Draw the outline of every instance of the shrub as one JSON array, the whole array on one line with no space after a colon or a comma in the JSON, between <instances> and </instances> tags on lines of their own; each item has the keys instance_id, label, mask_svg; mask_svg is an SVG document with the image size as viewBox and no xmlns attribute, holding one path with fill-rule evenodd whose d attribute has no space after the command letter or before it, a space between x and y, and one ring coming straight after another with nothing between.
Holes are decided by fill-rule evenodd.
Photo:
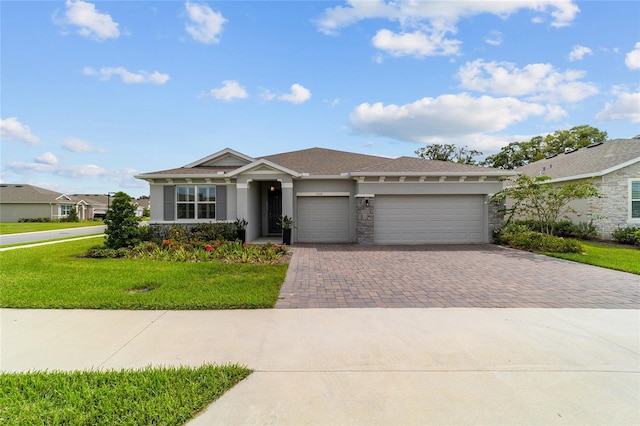
<instances>
[{"instance_id":1,"label":"shrub","mask_svg":"<svg viewBox=\"0 0 640 426\"><path fill-rule=\"evenodd\" d=\"M137 219L135 215L136 208L131 202L131 197L123 192L117 192L114 197L108 210L105 221L107 228L105 231L107 238L105 244L108 248L117 249L125 247L132 247L140 242L140 233Z\"/></svg>"},{"instance_id":2,"label":"shrub","mask_svg":"<svg viewBox=\"0 0 640 426\"><path fill-rule=\"evenodd\" d=\"M224 222L220 222L218 223L204 223L198 224L191 229L189 235L190 239L203 242L222 241L232 241L236 239L236 233L233 224Z\"/></svg>"},{"instance_id":3,"label":"shrub","mask_svg":"<svg viewBox=\"0 0 640 426\"><path fill-rule=\"evenodd\" d=\"M67 217L61 219L60 221L63 222L79 222L80 220L77 214L77 211L75 207L72 207Z\"/></svg>"},{"instance_id":4,"label":"shrub","mask_svg":"<svg viewBox=\"0 0 640 426\"><path fill-rule=\"evenodd\" d=\"M129 256L129 250L126 248L121 248L117 249L109 248L101 245L91 247L87 252L84 257L95 258L123 258Z\"/></svg>"},{"instance_id":5,"label":"shrub","mask_svg":"<svg viewBox=\"0 0 640 426\"><path fill-rule=\"evenodd\" d=\"M516 225L511 228L507 229L502 235L500 243L516 248L534 251L562 253L578 253L583 250L579 242L573 239L568 239L525 229L523 225Z\"/></svg>"},{"instance_id":6,"label":"shrub","mask_svg":"<svg viewBox=\"0 0 640 426\"><path fill-rule=\"evenodd\" d=\"M49 218L20 218L19 217L18 222L25 223L47 223L51 222L51 219Z\"/></svg>"},{"instance_id":7,"label":"shrub","mask_svg":"<svg viewBox=\"0 0 640 426\"><path fill-rule=\"evenodd\" d=\"M597 229L593 222L581 222L576 224L568 220L564 220L553 223L553 235L565 238L575 238L585 240L589 240L595 238L597 235ZM506 227L515 225L524 226L528 230L538 232L544 232L544 226L541 222L533 220L519 220L510 222Z\"/></svg>"},{"instance_id":8,"label":"shrub","mask_svg":"<svg viewBox=\"0 0 640 426\"><path fill-rule=\"evenodd\" d=\"M623 244L634 245L638 245L640 241L640 228L632 227L628 227L624 228L618 227L612 234L613 239L617 242Z\"/></svg>"}]
</instances>

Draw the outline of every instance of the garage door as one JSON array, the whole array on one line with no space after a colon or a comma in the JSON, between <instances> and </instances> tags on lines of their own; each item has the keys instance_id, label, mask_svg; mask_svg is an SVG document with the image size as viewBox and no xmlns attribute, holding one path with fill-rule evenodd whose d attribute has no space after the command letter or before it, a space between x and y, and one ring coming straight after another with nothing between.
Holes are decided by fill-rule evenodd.
<instances>
[{"instance_id":1,"label":"garage door","mask_svg":"<svg viewBox=\"0 0 640 426\"><path fill-rule=\"evenodd\" d=\"M349 197L298 197L297 241L302 242L349 242L348 217Z\"/></svg>"},{"instance_id":2,"label":"garage door","mask_svg":"<svg viewBox=\"0 0 640 426\"><path fill-rule=\"evenodd\" d=\"M483 196L477 195L432 195L424 196L377 196L375 202L375 210L374 237L376 243L476 243L485 241L483 233Z\"/></svg>"}]
</instances>

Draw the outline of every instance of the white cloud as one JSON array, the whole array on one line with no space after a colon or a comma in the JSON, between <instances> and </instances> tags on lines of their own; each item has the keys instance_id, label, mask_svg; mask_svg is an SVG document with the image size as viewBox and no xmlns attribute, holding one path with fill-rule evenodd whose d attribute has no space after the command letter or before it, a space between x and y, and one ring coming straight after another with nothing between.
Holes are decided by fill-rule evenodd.
<instances>
[{"instance_id":1,"label":"white cloud","mask_svg":"<svg viewBox=\"0 0 640 426\"><path fill-rule=\"evenodd\" d=\"M542 1L524 0L495 2L483 1L456 1L444 2L405 0L390 1L378 0L368 1L348 0L345 5L326 9L315 23L320 31L329 35L336 35L340 29L366 19L385 19L392 22L397 22L402 31L398 35L386 29L378 31L373 40L375 46L390 51L394 56L407 55L422 57L432 54L458 54L460 41L445 37L449 33L453 34L457 33L456 23L463 18L487 13L505 17L524 9L532 10L541 14L549 14L552 18L551 26L560 27L570 25L580 9L571 1L561 0ZM534 19L533 22L543 22L543 19ZM489 40L496 42L500 39L492 38Z\"/></svg>"},{"instance_id":2,"label":"white cloud","mask_svg":"<svg viewBox=\"0 0 640 426\"><path fill-rule=\"evenodd\" d=\"M66 10L63 18L59 19L54 15L54 22L63 25L71 25L79 27L78 33L84 37L102 41L108 39L114 39L120 37L120 32L118 28L119 24L113 21L110 15L97 11L94 4L80 0L68 0L65 2Z\"/></svg>"},{"instance_id":3,"label":"white cloud","mask_svg":"<svg viewBox=\"0 0 640 426\"><path fill-rule=\"evenodd\" d=\"M263 88L260 90L260 94L259 96L262 100L266 101L270 101L275 99L276 98L276 94L275 94L268 89Z\"/></svg>"},{"instance_id":4,"label":"white cloud","mask_svg":"<svg viewBox=\"0 0 640 426\"><path fill-rule=\"evenodd\" d=\"M40 156L36 157L35 160L37 163L51 165L55 165L59 162L58 161L56 157L53 153L49 152L46 152Z\"/></svg>"},{"instance_id":5,"label":"white cloud","mask_svg":"<svg viewBox=\"0 0 640 426\"><path fill-rule=\"evenodd\" d=\"M100 177L105 175L107 170L99 166L91 164L87 165L63 165L56 163L49 163L41 161L42 157L37 157L35 162L13 162L8 164L8 168L17 173L33 172L44 173L50 173L57 176L72 178L77 178Z\"/></svg>"},{"instance_id":6,"label":"white cloud","mask_svg":"<svg viewBox=\"0 0 640 426\"><path fill-rule=\"evenodd\" d=\"M626 54L625 61L626 66L630 69L640 69L640 42L636 42L634 50Z\"/></svg>"},{"instance_id":7,"label":"white cloud","mask_svg":"<svg viewBox=\"0 0 640 426\"><path fill-rule=\"evenodd\" d=\"M495 98L484 96L476 98L464 93L455 95L443 95L436 98L423 98L409 104L400 105L376 103L374 104L364 103L357 106L350 116L351 127L358 133L369 135L383 136L398 140L418 142L428 142L435 137L443 137L448 138L483 133L500 131L515 123L523 121L532 116L543 116L549 113L548 108L540 104L525 102L511 97Z\"/></svg>"},{"instance_id":8,"label":"white cloud","mask_svg":"<svg viewBox=\"0 0 640 426\"><path fill-rule=\"evenodd\" d=\"M248 97L247 91L234 80L224 80L222 88L212 89L210 92L211 96L217 99L228 101L235 99L243 99Z\"/></svg>"},{"instance_id":9,"label":"white cloud","mask_svg":"<svg viewBox=\"0 0 640 426\"><path fill-rule=\"evenodd\" d=\"M546 100L552 101L577 102L598 93L598 89L594 84L578 81L586 75L583 71L570 70L563 72L556 71L551 64L541 63L526 65L523 69L517 68L515 64L504 62L486 62L481 59L467 63L460 68L457 75L461 82L460 86L466 89L490 93L497 95L516 96L526 96L535 101Z\"/></svg>"},{"instance_id":10,"label":"white cloud","mask_svg":"<svg viewBox=\"0 0 640 426\"><path fill-rule=\"evenodd\" d=\"M484 40L487 44L489 44L493 46L498 46L502 44L503 43L502 34L501 32L494 30L495 31L491 31L490 35L485 37Z\"/></svg>"},{"instance_id":11,"label":"white cloud","mask_svg":"<svg viewBox=\"0 0 640 426\"><path fill-rule=\"evenodd\" d=\"M37 145L41 144L40 138L31 133L29 126L23 124L18 121L17 117L9 117L9 118L0 120L0 139L5 140L14 140L26 143L32 145Z\"/></svg>"},{"instance_id":12,"label":"white cloud","mask_svg":"<svg viewBox=\"0 0 640 426\"><path fill-rule=\"evenodd\" d=\"M414 32L405 32L396 34L386 28L378 31L372 40L373 45L377 48L386 52L394 56L413 56L417 58L422 58L428 56L457 54L459 50L460 41L445 39L445 32L433 32L429 34L419 30Z\"/></svg>"},{"instance_id":13,"label":"white cloud","mask_svg":"<svg viewBox=\"0 0 640 426\"><path fill-rule=\"evenodd\" d=\"M156 71L152 73L145 71L131 72L123 67L104 67L99 70L97 70L91 67L85 67L83 70L83 74L89 76L96 76L100 80L106 81L111 79L112 76L119 76L124 84L151 84L162 85L166 83L170 78L168 74L163 74Z\"/></svg>"},{"instance_id":14,"label":"white cloud","mask_svg":"<svg viewBox=\"0 0 640 426\"><path fill-rule=\"evenodd\" d=\"M576 61L583 60L585 55L593 55L593 51L589 48L584 46L579 45L575 45L569 55L569 60L572 61Z\"/></svg>"},{"instance_id":15,"label":"white cloud","mask_svg":"<svg viewBox=\"0 0 640 426\"><path fill-rule=\"evenodd\" d=\"M621 93L615 101L606 104L603 110L596 114L595 118L599 121L615 121L622 120L636 123L640 122L640 92L636 92L634 93Z\"/></svg>"},{"instance_id":16,"label":"white cloud","mask_svg":"<svg viewBox=\"0 0 640 426\"><path fill-rule=\"evenodd\" d=\"M72 152L106 152L106 150L101 148L95 148L89 143L85 141L81 140L77 138L70 137L64 139L62 146L65 149Z\"/></svg>"},{"instance_id":17,"label":"white cloud","mask_svg":"<svg viewBox=\"0 0 640 426\"><path fill-rule=\"evenodd\" d=\"M214 11L208 6L204 4L198 4L187 1L185 5L188 17L190 21L186 26L186 31L197 41L208 44L219 43L219 36L223 29L223 25L227 20L219 13Z\"/></svg>"},{"instance_id":18,"label":"white cloud","mask_svg":"<svg viewBox=\"0 0 640 426\"><path fill-rule=\"evenodd\" d=\"M305 102L311 98L311 93L308 89L297 83L291 84L291 93L289 94L279 96L278 99L282 101L289 102L295 104L300 104Z\"/></svg>"}]
</instances>

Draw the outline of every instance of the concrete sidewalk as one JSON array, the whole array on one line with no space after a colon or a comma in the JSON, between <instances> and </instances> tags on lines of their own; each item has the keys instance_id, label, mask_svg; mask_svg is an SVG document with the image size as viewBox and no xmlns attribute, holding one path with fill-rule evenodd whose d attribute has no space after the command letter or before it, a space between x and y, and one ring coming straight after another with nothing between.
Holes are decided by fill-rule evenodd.
<instances>
[{"instance_id":1,"label":"concrete sidewalk","mask_svg":"<svg viewBox=\"0 0 640 426\"><path fill-rule=\"evenodd\" d=\"M333 309L221 311L103 311L81 310L0 310L1 349L0 368L4 371L140 368L149 365L199 365L203 363L242 363L256 371L192 421L191 425L238 424L640 424L640 310L561 309L434 309Z\"/></svg>"}]
</instances>

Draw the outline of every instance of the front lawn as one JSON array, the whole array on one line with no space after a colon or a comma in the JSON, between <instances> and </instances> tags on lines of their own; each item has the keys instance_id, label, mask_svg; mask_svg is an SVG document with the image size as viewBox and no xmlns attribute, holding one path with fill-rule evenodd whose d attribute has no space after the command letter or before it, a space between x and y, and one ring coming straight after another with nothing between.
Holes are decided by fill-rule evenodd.
<instances>
[{"instance_id":1,"label":"front lawn","mask_svg":"<svg viewBox=\"0 0 640 426\"><path fill-rule=\"evenodd\" d=\"M234 385L251 374L251 370L235 365L222 366L204 365L198 368L147 368L140 370L11 373L0 374L0 424L7 425L152 425L183 425Z\"/></svg>"},{"instance_id":2,"label":"front lawn","mask_svg":"<svg viewBox=\"0 0 640 426\"><path fill-rule=\"evenodd\" d=\"M144 259L103 259L79 258L97 242L93 239L75 241L67 241L51 245L0 252L0 306L16 308L133 309L240 309L272 308L276 302L286 274L288 264L236 264L217 262L163 262Z\"/></svg>"},{"instance_id":3,"label":"front lawn","mask_svg":"<svg viewBox=\"0 0 640 426\"><path fill-rule=\"evenodd\" d=\"M581 241L582 249L582 253L545 253L546 255L573 261L636 274L640 274L640 250L632 247L627 248L623 247L600 244L591 242Z\"/></svg>"},{"instance_id":4,"label":"front lawn","mask_svg":"<svg viewBox=\"0 0 640 426\"><path fill-rule=\"evenodd\" d=\"M100 221L82 221L80 222L42 222L0 223L0 234L4 235L9 234L33 232L54 230L75 228L93 226L100 226L104 224Z\"/></svg>"}]
</instances>

